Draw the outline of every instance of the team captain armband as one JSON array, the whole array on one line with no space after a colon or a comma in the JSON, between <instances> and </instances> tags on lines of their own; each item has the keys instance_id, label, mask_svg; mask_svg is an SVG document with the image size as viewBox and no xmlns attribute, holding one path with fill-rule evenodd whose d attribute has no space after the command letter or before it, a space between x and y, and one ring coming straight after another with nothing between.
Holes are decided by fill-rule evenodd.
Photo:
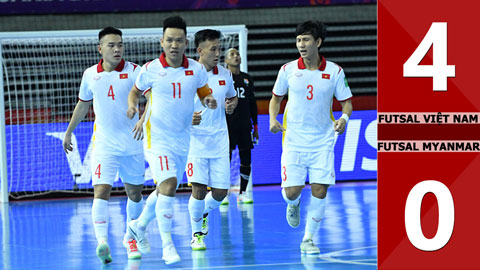
<instances>
[{"instance_id":1,"label":"team captain armband","mask_svg":"<svg viewBox=\"0 0 480 270\"><path fill-rule=\"evenodd\" d=\"M206 84L202 87L197 89L197 93L200 99L201 99L211 94L212 92L213 91L209 88L208 84Z\"/></svg>"}]
</instances>

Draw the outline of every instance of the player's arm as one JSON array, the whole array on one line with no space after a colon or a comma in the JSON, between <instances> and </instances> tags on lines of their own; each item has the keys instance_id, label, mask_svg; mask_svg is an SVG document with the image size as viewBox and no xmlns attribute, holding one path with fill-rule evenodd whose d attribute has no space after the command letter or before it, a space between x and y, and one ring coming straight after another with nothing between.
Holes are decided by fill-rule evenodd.
<instances>
[{"instance_id":1,"label":"player's arm","mask_svg":"<svg viewBox=\"0 0 480 270\"><path fill-rule=\"evenodd\" d=\"M280 110L280 106L283 99L283 96L278 96L274 94L273 94L269 104L270 127L270 132L274 133L274 134L281 131L285 131L285 130L278 120L276 119L278 115Z\"/></svg>"},{"instance_id":2,"label":"player's arm","mask_svg":"<svg viewBox=\"0 0 480 270\"><path fill-rule=\"evenodd\" d=\"M133 119L134 115L139 112L138 107L139 100L142 94L142 93L134 84L128 96L128 103L127 116L129 119Z\"/></svg>"},{"instance_id":3,"label":"player's arm","mask_svg":"<svg viewBox=\"0 0 480 270\"><path fill-rule=\"evenodd\" d=\"M217 105L217 102L215 98L213 97L212 92L208 85L209 84L206 84L200 88L197 89L197 94L203 106L207 107L211 109L216 109Z\"/></svg>"},{"instance_id":4,"label":"player's arm","mask_svg":"<svg viewBox=\"0 0 480 270\"><path fill-rule=\"evenodd\" d=\"M250 115L251 119L254 129L253 133L253 137L255 137L257 141L259 140L258 127L258 111L255 94L254 92L253 81L250 77L250 81L252 82L252 85L250 93L250 100L249 98L250 106Z\"/></svg>"},{"instance_id":5,"label":"player's arm","mask_svg":"<svg viewBox=\"0 0 480 270\"><path fill-rule=\"evenodd\" d=\"M339 119L335 121L335 130L339 135L343 133L345 131L346 125L351 114L353 110L353 106L350 99L344 101L340 101L340 103L342 107L342 115Z\"/></svg>"},{"instance_id":6,"label":"player's arm","mask_svg":"<svg viewBox=\"0 0 480 270\"><path fill-rule=\"evenodd\" d=\"M75 108L73 113L68 127L64 137L63 143L63 147L64 151L68 154L69 151L73 151L73 147L71 141L71 137L72 133L74 130L78 125L85 117L88 112L89 108L92 103L92 101L85 101L79 100Z\"/></svg>"},{"instance_id":7,"label":"player's arm","mask_svg":"<svg viewBox=\"0 0 480 270\"><path fill-rule=\"evenodd\" d=\"M140 118L135 125L132 131L134 134L134 139L138 140L142 140L144 136L143 131L143 124L145 120L148 109L149 103L150 103L150 99L151 91L149 91L144 94L144 95L147 100L147 103L146 103L144 112Z\"/></svg>"}]
</instances>

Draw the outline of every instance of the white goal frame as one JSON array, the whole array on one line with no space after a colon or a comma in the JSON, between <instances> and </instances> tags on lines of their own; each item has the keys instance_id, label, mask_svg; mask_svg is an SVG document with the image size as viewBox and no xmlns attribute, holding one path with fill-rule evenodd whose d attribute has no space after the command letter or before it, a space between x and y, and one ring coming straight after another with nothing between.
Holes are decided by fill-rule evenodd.
<instances>
[{"instance_id":1,"label":"white goal frame","mask_svg":"<svg viewBox=\"0 0 480 270\"><path fill-rule=\"evenodd\" d=\"M5 98L3 72L2 41L6 39L49 38L65 38L92 37L96 37L100 29L94 30L73 30L51 31L10 32L0 32L0 115L2 116L0 119L0 203L8 203L9 198L8 179L6 135L5 102ZM217 25L213 26L201 26L187 27L187 36L204 29L213 29L221 31L223 34L238 33L238 43L240 55L242 59L241 67L241 71L248 72L247 63L247 47L248 31L245 25L230 25L220 26ZM157 35L161 36L163 32L163 28L137 28L133 29L121 29L123 37L150 35Z\"/></svg>"}]
</instances>

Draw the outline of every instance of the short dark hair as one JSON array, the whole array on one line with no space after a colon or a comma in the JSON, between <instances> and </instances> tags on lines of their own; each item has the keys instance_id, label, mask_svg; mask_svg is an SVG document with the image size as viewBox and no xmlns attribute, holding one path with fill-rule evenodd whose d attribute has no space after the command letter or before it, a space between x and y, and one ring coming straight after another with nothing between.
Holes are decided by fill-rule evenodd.
<instances>
[{"instance_id":1,"label":"short dark hair","mask_svg":"<svg viewBox=\"0 0 480 270\"><path fill-rule=\"evenodd\" d=\"M185 36L187 32L186 27L186 23L184 19L182 17L178 16L169 16L171 17L167 17L163 22L163 32L165 32L167 28L175 28L184 30Z\"/></svg>"},{"instance_id":2,"label":"short dark hair","mask_svg":"<svg viewBox=\"0 0 480 270\"><path fill-rule=\"evenodd\" d=\"M195 45L198 49L199 44L207 40L213 41L212 40L220 39L221 35L221 32L216 30L208 29L204 29L195 33L195 40L194 38Z\"/></svg>"},{"instance_id":3,"label":"short dark hair","mask_svg":"<svg viewBox=\"0 0 480 270\"><path fill-rule=\"evenodd\" d=\"M323 43L324 39L325 40L327 32L326 27L324 24L318 21L313 21L309 20L299 24L297 26L295 34L296 36L301 35L312 35L316 41L319 38L321 38Z\"/></svg>"},{"instance_id":4,"label":"short dark hair","mask_svg":"<svg viewBox=\"0 0 480 270\"><path fill-rule=\"evenodd\" d=\"M118 35L121 37L122 37L122 31L116 28L109 26L107 27L106 27L100 31L98 36L99 40L99 41L105 36L109 34L113 34Z\"/></svg>"}]
</instances>

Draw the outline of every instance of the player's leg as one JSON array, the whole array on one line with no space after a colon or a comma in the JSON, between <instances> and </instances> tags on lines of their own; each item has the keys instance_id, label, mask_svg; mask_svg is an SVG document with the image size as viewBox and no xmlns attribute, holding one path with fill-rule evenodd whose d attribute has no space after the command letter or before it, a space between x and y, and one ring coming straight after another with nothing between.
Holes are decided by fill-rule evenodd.
<instances>
[{"instance_id":1,"label":"player's leg","mask_svg":"<svg viewBox=\"0 0 480 270\"><path fill-rule=\"evenodd\" d=\"M141 258L141 254L138 249L136 241L129 231L128 228L128 223L133 220L138 219L143 209L143 200L142 191L143 187L145 166L143 152L142 154L127 156L121 158L121 165L119 171L120 176L124 184L127 195L127 205L126 209L127 217L127 229L123 241L124 246L127 250L128 259L137 259Z\"/></svg>"},{"instance_id":2,"label":"player's leg","mask_svg":"<svg viewBox=\"0 0 480 270\"><path fill-rule=\"evenodd\" d=\"M171 220L173 216L173 207L175 192L177 185L175 159L172 154L167 150L155 152L146 151L145 155L150 166L156 185L156 190L151 193L147 199L146 204L138 219L129 222L128 227L129 231L136 241L140 252L145 253L150 253L150 247L146 228L151 221L157 216L158 226L165 230L160 230L163 243L173 243L171 239ZM160 217L159 212L163 213ZM169 233L161 233L167 231Z\"/></svg>"},{"instance_id":3,"label":"player's leg","mask_svg":"<svg viewBox=\"0 0 480 270\"><path fill-rule=\"evenodd\" d=\"M96 251L97 255L104 265L105 264L112 262L112 258L110 254L110 249L108 243L108 227L109 223L108 202L110 198L111 188L119 166L117 159L113 156L95 154L94 152L91 165L92 177L92 182L94 189L94 198L92 206L92 219L95 235L98 243Z\"/></svg>"},{"instance_id":4,"label":"player's leg","mask_svg":"<svg viewBox=\"0 0 480 270\"><path fill-rule=\"evenodd\" d=\"M171 233L173 217L173 207L177 188L183 178L183 174L186 166L187 156L181 156L176 154L171 151L167 151L162 155L158 155L158 164L164 164L160 166L161 171L157 186L157 200L155 210L158 225L162 241L163 254L162 258L166 264L170 264L180 261L180 257L176 250L173 242Z\"/></svg>"},{"instance_id":5,"label":"player's leg","mask_svg":"<svg viewBox=\"0 0 480 270\"><path fill-rule=\"evenodd\" d=\"M335 184L334 165L334 158L333 151L322 151L324 152L309 153L310 166L308 170L310 179L311 189L311 193L310 204L308 210L306 222L305 233L301 245L301 252L307 254L317 254L321 251L314 245L313 240L314 235L318 232L321 220L324 218L327 193L329 185Z\"/></svg>"},{"instance_id":6,"label":"player's leg","mask_svg":"<svg viewBox=\"0 0 480 270\"><path fill-rule=\"evenodd\" d=\"M247 188L250 176L251 170L251 149L249 148L241 148L243 149L239 149L240 163L240 189L238 198L238 202L241 203L248 204L253 203L253 199L245 192Z\"/></svg>"},{"instance_id":7,"label":"player's leg","mask_svg":"<svg viewBox=\"0 0 480 270\"><path fill-rule=\"evenodd\" d=\"M253 199L245 192L248 185L251 172L251 149L253 149L253 144L252 140L251 131L246 129L241 131L241 133L238 144L239 149L240 163L240 190L238 198L238 203L253 203Z\"/></svg>"},{"instance_id":8,"label":"player's leg","mask_svg":"<svg viewBox=\"0 0 480 270\"><path fill-rule=\"evenodd\" d=\"M137 219L129 222L127 227L129 234L135 238L137 246L140 252L146 254L150 252L150 245L148 239L147 227L149 223L155 219L155 208L157 201L157 190L154 190L148 197L146 201L145 205L141 213ZM157 184L156 178L160 176L161 171L160 164L158 164L158 155L150 151L145 151L144 155L149 164L150 169L152 173L155 184Z\"/></svg>"},{"instance_id":9,"label":"player's leg","mask_svg":"<svg viewBox=\"0 0 480 270\"><path fill-rule=\"evenodd\" d=\"M212 189L207 195L205 199L205 207L203 213L202 231L204 234L208 234L208 213L220 206L222 202L227 196L230 185L230 171L229 160L227 156L222 157L210 159L210 163L209 178L210 180L209 185Z\"/></svg>"},{"instance_id":10,"label":"player's leg","mask_svg":"<svg viewBox=\"0 0 480 270\"><path fill-rule=\"evenodd\" d=\"M200 158L190 157L187 162L186 172L188 181L192 186L192 193L190 197L188 207L189 211L192 234L191 246L192 250L205 250L206 246L204 240L204 235L202 232L202 227L203 211L205 207L205 197L207 193L209 163L208 158Z\"/></svg>"},{"instance_id":11,"label":"player's leg","mask_svg":"<svg viewBox=\"0 0 480 270\"><path fill-rule=\"evenodd\" d=\"M301 153L294 151L287 151L282 152L281 163L282 193L282 195L287 204L286 218L289 225L294 228L298 227L300 222L300 196L305 184L307 173L307 168L300 163L300 159Z\"/></svg>"}]
</instances>

